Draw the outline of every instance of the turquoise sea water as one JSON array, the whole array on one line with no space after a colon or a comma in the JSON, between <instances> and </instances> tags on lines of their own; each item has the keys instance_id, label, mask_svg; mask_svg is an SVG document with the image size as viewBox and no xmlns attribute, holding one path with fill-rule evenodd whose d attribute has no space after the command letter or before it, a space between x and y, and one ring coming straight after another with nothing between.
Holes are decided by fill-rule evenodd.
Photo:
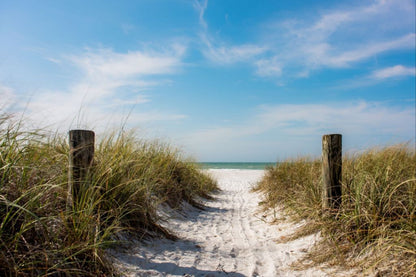
<instances>
[{"instance_id":1,"label":"turquoise sea water","mask_svg":"<svg viewBox=\"0 0 416 277\"><path fill-rule=\"evenodd\" d=\"M259 169L265 169L266 167L275 165L275 163L265 162L201 162L203 163L198 163L202 168L207 169L254 169L252 170Z\"/></svg>"}]
</instances>

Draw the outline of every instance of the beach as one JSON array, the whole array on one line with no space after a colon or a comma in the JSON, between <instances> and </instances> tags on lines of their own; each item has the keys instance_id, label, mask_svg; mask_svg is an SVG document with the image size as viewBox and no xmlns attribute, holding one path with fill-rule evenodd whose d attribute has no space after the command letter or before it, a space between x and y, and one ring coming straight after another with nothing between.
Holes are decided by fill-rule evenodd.
<instances>
[{"instance_id":1,"label":"beach","mask_svg":"<svg viewBox=\"0 0 416 277\"><path fill-rule=\"evenodd\" d=\"M221 191L214 194L214 200L204 200L205 209L201 210L187 205L180 211L162 213L167 220L164 226L174 233L179 239L175 241L164 239L149 239L136 243L130 248L110 252L116 265L125 276L237 276L324 276L329 273L320 268L313 267L302 271L295 271L290 265L305 255L308 250L318 238L318 233L287 242L278 242L292 233L304 223L295 223L285 220L283 215L277 214L273 216L262 213L259 208L258 204L261 199L259 194L251 192L251 188L259 181L264 174L264 170L218 169L208 169L207 173L217 180ZM279 219L273 224L269 223L276 218Z\"/></svg>"}]
</instances>

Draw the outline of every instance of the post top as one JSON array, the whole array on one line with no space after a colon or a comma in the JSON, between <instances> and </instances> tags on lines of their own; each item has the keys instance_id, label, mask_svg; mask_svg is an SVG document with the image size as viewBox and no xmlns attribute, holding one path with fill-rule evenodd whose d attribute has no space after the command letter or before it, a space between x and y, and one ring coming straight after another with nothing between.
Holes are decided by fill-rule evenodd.
<instances>
[{"instance_id":1,"label":"post top","mask_svg":"<svg viewBox=\"0 0 416 277\"><path fill-rule=\"evenodd\" d=\"M342 134L327 134L323 135L323 137L328 136L342 136Z\"/></svg>"},{"instance_id":2,"label":"post top","mask_svg":"<svg viewBox=\"0 0 416 277\"><path fill-rule=\"evenodd\" d=\"M79 132L89 133L93 133L95 132L91 130L81 129L73 129L68 131L70 132L68 133Z\"/></svg>"}]
</instances>

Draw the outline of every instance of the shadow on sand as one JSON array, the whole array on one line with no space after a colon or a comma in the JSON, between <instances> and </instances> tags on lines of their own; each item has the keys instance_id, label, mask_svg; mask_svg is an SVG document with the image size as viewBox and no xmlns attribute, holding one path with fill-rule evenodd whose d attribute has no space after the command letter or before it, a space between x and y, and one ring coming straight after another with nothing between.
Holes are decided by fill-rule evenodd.
<instances>
[{"instance_id":1,"label":"shadow on sand","mask_svg":"<svg viewBox=\"0 0 416 277\"><path fill-rule=\"evenodd\" d=\"M129 257L129 263L140 266L140 270L145 270L150 272L144 274L149 274L150 276L154 276L152 271L163 274L171 274L176 276L199 277L218 277L222 276L235 277L247 277L244 275L239 273L231 272L226 272L220 269L218 270L202 270L198 269L193 266L189 267L183 267L171 262L155 262L147 261L143 258L135 256L137 257ZM140 276L149 276L147 275L137 275Z\"/></svg>"}]
</instances>

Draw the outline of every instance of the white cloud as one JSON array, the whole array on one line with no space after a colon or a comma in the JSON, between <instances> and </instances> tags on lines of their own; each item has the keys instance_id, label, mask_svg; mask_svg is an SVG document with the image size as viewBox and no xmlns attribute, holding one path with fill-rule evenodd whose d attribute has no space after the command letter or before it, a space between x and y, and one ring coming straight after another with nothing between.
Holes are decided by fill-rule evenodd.
<instances>
[{"instance_id":1,"label":"white cloud","mask_svg":"<svg viewBox=\"0 0 416 277\"><path fill-rule=\"evenodd\" d=\"M187 115L183 114L173 114L165 112L156 111L153 111L144 113L137 112L133 114L136 118L134 121L138 123L145 123L159 121L172 121L181 120L187 118Z\"/></svg>"},{"instance_id":2,"label":"white cloud","mask_svg":"<svg viewBox=\"0 0 416 277\"><path fill-rule=\"evenodd\" d=\"M269 59L261 59L256 62L255 63L257 67L257 72L256 70L257 75L264 77L273 77L280 76L282 73L282 67L280 63L276 57Z\"/></svg>"},{"instance_id":3,"label":"white cloud","mask_svg":"<svg viewBox=\"0 0 416 277\"><path fill-rule=\"evenodd\" d=\"M111 104L110 102L109 106L119 106L132 105L136 105L150 102L150 100L149 96L145 95L137 95L137 96L130 99L125 100L119 99L115 99Z\"/></svg>"},{"instance_id":4,"label":"white cloud","mask_svg":"<svg viewBox=\"0 0 416 277\"><path fill-rule=\"evenodd\" d=\"M332 105L324 104L283 105L264 107L262 112L257 116L259 122L262 122L267 129L272 128L280 128L288 134L302 132L302 128L312 128L316 134L323 131L332 132L336 132L344 130L350 134L359 135L379 135L392 133L401 134L410 134L408 131L410 125L414 120L415 113L414 109L409 108L405 109L395 108L380 104L362 101L357 103L336 103ZM310 134L310 129L309 132L304 134Z\"/></svg>"},{"instance_id":5,"label":"white cloud","mask_svg":"<svg viewBox=\"0 0 416 277\"><path fill-rule=\"evenodd\" d=\"M265 47L261 47L256 45L249 44L245 44L236 46L226 46L222 45L220 46L214 45L214 43L206 34L202 34L201 39L205 45L205 49L201 50L206 58L215 63L223 65L227 64L231 64L239 62L244 62L251 61L255 57L263 53L267 50Z\"/></svg>"},{"instance_id":6,"label":"white cloud","mask_svg":"<svg viewBox=\"0 0 416 277\"><path fill-rule=\"evenodd\" d=\"M186 47L179 44L172 44L168 49L157 52L153 50L149 51L132 51L125 53L119 53L109 49L90 49L79 55L69 55L64 58L78 70L84 76L70 86L59 91L50 91L44 90L32 96L25 115L42 126L51 124L54 128L67 129L71 127L85 127L90 125L96 128L103 126L107 127L114 124L119 125L129 117L129 122L133 124L140 124L144 122L179 120L185 118L185 115L166 112L160 112L149 109L143 110L140 105L149 102L151 98L148 93L144 94L144 91L167 83L163 76L176 73L182 66L182 60Z\"/></svg>"},{"instance_id":7,"label":"white cloud","mask_svg":"<svg viewBox=\"0 0 416 277\"><path fill-rule=\"evenodd\" d=\"M198 0L194 0L194 7L199 13L199 24L206 30L208 27L206 22L204 18L204 14L208 4L208 0L204 0L200 1Z\"/></svg>"},{"instance_id":8,"label":"white cloud","mask_svg":"<svg viewBox=\"0 0 416 277\"><path fill-rule=\"evenodd\" d=\"M170 50L157 53L152 52L134 51L123 53L119 53L115 52L110 49L101 49L90 51L83 55L70 57L70 60L82 69L86 71L91 77L108 77L112 79L128 78L134 76L172 73L174 69L181 65L181 59L186 49L183 45L173 45Z\"/></svg>"},{"instance_id":9,"label":"white cloud","mask_svg":"<svg viewBox=\"0 0 416 277\"><path fill-rule=\"evenodd\" d=\"M204 15L207 8L208 2L207 0L203 1L194 1L194 7L199 14L199 23L202 28L202 30L199 36L203 45L202 53L206 58L212 62L222 65L231 64L239 62L244 62L251 61L255 57L267 51L266 47L248 43L239 45L229 45L225 43L218 39L214 39L209 33L209 27L207 23L204 18Z\"/></svg>"},{"instance_id":10,"label":"white cloud","mask_svg":"<svg viewBox=\"0 0 416 277\"><path fill-rule=\"evenodd\" d=\"M372 73L371 77L377 79L385 79L394 77L407 76L415 76L416 74L416 68L412 67L406 67L402 65L397 65L395 66L386 68L375 71Z\"/></svg>"},{"instance_id":11,"label":"white cloud","mask_svg":"<svg viewBox=\"0 0 416 277\"><path fill-rule=\"evenodd\" d=\"M16 97L12 88L0 84L0 100L1 98L0 105L0 111L2 112L6 111L15 103L16 99Z\"/></svg>"},{"instance_id":12,"label":"white cloud","mask_svg":"<svg viewBox=\"0 0 416 277\"><path fill-rule=\"evenodd\" d=\"M414 15L415 6L413 1L404 0L402 1L376 1L369 4L364 4L323 11L316 19L305 14L304 19L292 19L284 21L273 21L264 31L263 44L267 45L271 56L261 57L261 61L256 63L258 73L263 71L268 72L269 64L278 64L282 76L306 76L316 69L350 67L386 52L414 49L416 37L414 31L415 20Z\"/></svg>"},{"instance_id":13,"label":"white cloud","mask_svg":"<svg viewBox=\"0 0 416 277\"><path fill-rule=\"evenodd\" d=\"M128 92L138 92L158 84L158 82L145 80L148 76L159 75L174 74L182 65L182 58L186 49L185 45L173 44L169 49L161 52L149 51L130 51L126 53L117 53L110 49L100 49L94 50L88 49L86 53L76 56L68 56L68 60L84 73L85 77L72 87L70 92L71 96L87 102L92 100L96 100L111 96L116 97L122 97L119 90L123 90L125 94Z\"/></svg>"},{"instance_id":14,"label":"white cloud","mask_svg":"<svg viewBox=\"0 0 416 277\"><path fill-rule=\"evenodd\" d=\"M121 28L124 34L128 35L129 33L135 29L135 26L132 24L127 23L123 23L122 25L121 23Z\"/></svg>"},{"instance_id":15,"label":"white cloud","mask_svg":"<svg viewBox=\"0 0 416 277\"><path fill-rule=\"evenodd\" d=\"M313 71L324 68L337 68L350 67L383 53L401 50L415 49L414 16L415 4L410 0L381 0L370 2L361 2L356 6L339 4L338 8L315 11L317 17L310 14L303 15L302 19L276 20L268 24L262 24L258 33L263 33L263 39L239 44L225 43L218 37L214 37L210 34L208 24L204 17L207 11L208 1L194 1L194 7L199 15L199 23L201 27L200 37L202 44L202 52L207 59L215 64L226 65L242 62L250 64L254 67L256 75L263 77L271 77L279 79L286 77L302 78L310 76Z\"/></svg>"},{"instance_id":16,"label":"white cloud","mask_svg":"<svg viewBox=\"0 0 416 277\"><path fill-rule=\"evenodd\" d=\"M220 149L232 156L237 154L240 148L245 151L244 147L249 147L258 151L257 157L269 157L273 158L280 153L316 154L314 150L319 149L319 140L322 135L328 133L341 133L348 138L346 151L350 147L367 147L371 144L377 144L405 142L414 138L415 111L413 107L393 107L386 104L362 101L354 103L304 104L290 104L259 107L258 112L243 122L233 125L212 127L212 128L200 130L189 135L183 139L185 144L191 149L198 149L203 160L212 156L209 152Z\"/></svg>"},{"instance_id":17,"label":"white cloud","mask_svg":"<svg viewBox=\"0 0 416 277\"><path fill-rule=\"evenodd\" d=\"M58 59L51 57L46 57L46 61L47 60L52 63L56 64L60 64L62 61L59 59Z\"/></svg>"},{"instance_id":18,"label":"white cloud","mask_svg":"<svg viewBox=\"0 0 416 277\"><path fill-rule=\"evenodd\" d=\"M342 67L347 66L354 62L357 62L387 51L405 49L410 49L415 47L415 42L416 38L415 34L409 34L392 40L375 43L369 43L357 49L345 51L341 51L338 53L330 53L330 51L321 53L318 63L332 67Z\"/></svg>"}]
</instances>

